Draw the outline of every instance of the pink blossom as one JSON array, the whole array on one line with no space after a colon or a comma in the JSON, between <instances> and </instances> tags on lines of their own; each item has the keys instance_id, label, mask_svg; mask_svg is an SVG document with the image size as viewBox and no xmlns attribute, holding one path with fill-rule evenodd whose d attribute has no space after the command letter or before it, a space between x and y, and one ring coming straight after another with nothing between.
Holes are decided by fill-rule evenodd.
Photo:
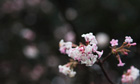
<instances>
[{"instance_id":1,"label":"pink blossom","mask_svg":"<svg viewBox=\"0 0 140 84\"><path fill-rule=\"evenodd\" d=\"M63 65L59 65L58 68L59 68L59 72L63 73L65 75L69 75L69 77L74 77L76 73L76 72L72 70L74 69L70 69L70 67L65 65L61 66Z\"/></svg>"},{"instance_id":2,"label":"pink blossom","mask_svg":"<svg viewBox=\"0 0 140 84\"><path fill-rule=\"evenodd\" d=\"M100 51L96 51L97 55L98 53L98 58L102 58L101 57L103 54L103 49L100 53Z\"/></svg>"},{"instance_id":3,"label":"pink blossom","mask_svg":"<svg viewBox=\"0 0 140 84\"><path fill-rule=\"evenodd\" d=\"M72 59L80 61L81 60L82 52L81 53L79 49L78 48L78 47L71 49L68 55L70 56L68 57L74 58Z\"/></svg>"},{"instance_id":4,"label":"pink blossom","mask_svg":"<svg viewBox=\"0 0 140 84\"><path fill-rule=\"evenodd\" d=\"M117 65L120 66L124 66L126 64L121 62Z\"/></svg>"},{"instance_id":5,"label":"pink blossom","mask_svg":"<svg viewBox=\"0 0 140 84\"><path fill-rule=\"evenodd\" d=\"M133 39L129 36L126 36L125 38L125 42L131 43L132 41L133 43Z\"/></svg>"},{"instance_id":6,"label":"pink blossom","mask_svg":"<svg viewBox=\"0 0 140 84\"><path fill-rule=\"evenodd\" d=\"M85 46L85 53L92 53L93 46L89 45Z\"/></svg>"},{"instance_id":7,"label":"pink blossom","mask_svg":"<svg viewBox=\"0 0 140 84\"><path fill-rule=\"evenodd\" d=\"M89 54L88 55L88 56L82 58L81 63L82 64L86 64L86 66L92 66L97 60L97 55Z\"/></svg>"},{"instance_id":8,"label":"pink blossom","mask_svg":"<svg viewBox=\"0 0 140 84\"><path fill-rule=\"evenodd\" d=\"M93 43L97 44L97 41L94 35L92 34L94 33L86 33L88 34L83 34L82 37L84 37L86 41L87 42L91 42L93 45Z\"/></svg>"},{"instance_id":9,"label":"pink blossom","mask_svg":"<svg viewBox=\"0 0 140 84\"><path fill-rule=\"evenodd\" d=\"M95 37L90 41L90 44L98 44L98 43Z\"/></svg>"},{"instance_id":10,"label":"pink blossom","mask_svg":"<svg viewBox=\"0 0 140 84\"><path fill-rule=\"evenodd\" d=\"M66 48L64 47L60 47L59 51L64 54L66 53Z\"/></svg>"},{"instance_id":11,"label":"pink blossom","mask_svg":"<svg viewBox=\"0 0 140 84\"><path fill-rule=\"evenodd\" d=\"M92 44L93 48L92 49L93 52L96 52L98 48L99 47L95 44Z\"/></svg>"},{"instance_id":12,"label":"pink blossom","mask_svg":"<svg viewBox=\"0 0 140 84\"><path fill-rule=\"evenodd\" d=\"M131 66L131 68L127 70L127 72L122 75L122 80L121 78L122 83L133 83L133 81L135 81L139 75L139 70L133 66Z\"/></svg>"},{"instance_id":13,"label":"pink blossom","mask_svg":"<svg viewBox=\"0 0 140 84\"><path fill-rule=\"evenodd\" d=\"M71 50L72 46L72 42L64 42L63 38L59 43L60 48L59 49L60 52L64 54L68 52L70 48Z\"/></svg>"},{"instance_id":14,"label":"pink blossom","mask_svg":"<svg viewBox=\"0 0 140 84\"><path fill-rule=\"evenodd\" d=\"M126 36L125 38L125 42L129 43L128 44L128 45L133 46L137 45L135 44L137 43L133 43L132 44L133 40L130 36Z\"/></svg>"},{"instance_id":15,"label":"pink blossom","mask_svg":"<svg viewBox=\"0 0 140 84\"><path fill-rule=\"evenodd\" d=\"M97 45L97 41L95 37L92 33L86 33L88 34L84 34L83 33L82 38L83 36L88 44L87 45L83 45L83 44L79 46L73 47L72 48L72 43L70 42L64 42L62 39L59 43L60 47L60 49L59 49L61 53L68 54L69 57L73 58L73 59L78 61L82 63L80 64L85 64L87 66L91 66L97 61L97 57L100 58L102 56L103 52L104 51L99 52L101 51L97 51L98 47ZM96 54L98 55L95 55Z\"/></svg>"},{"instance_id":16,"label":"pink blossom","mask_svg":"<svg viewBox=\"0 0 140 84\"><path fill-rule=\"evenodd\" d=\"M86 46L82 46L78 47L78 51L79 50L82 52L84 52L85 47L84 49L84 47Z\"/></svg>"},{"instance_id":17,"label":"pink blossom","mask_svg":"<svg viewBox=\"0 0 140 84\"><path fill-rule=\"evenodd\" d=\"M74 59L75 60L77 60L81 62L81 64L86 64L86 66L92 66L97 60L97 56L96 56L92 53L92 49L93 47L89 45L82 47L80 46L75 48L71 48L69 51L69 52L68 56ZM99 53L99 52L98 51L98 53Z\"/></svg>"},{"instance_id":18,"label":"pink blossom","mask_svg":"<svg viewBox=\"0 0 140 84\"><path fill-rule=\"evenodd\" d=\"M118 40L112 39L110 42L111 46L115 46L118 45Z\"/></svg>"}]
</instances>

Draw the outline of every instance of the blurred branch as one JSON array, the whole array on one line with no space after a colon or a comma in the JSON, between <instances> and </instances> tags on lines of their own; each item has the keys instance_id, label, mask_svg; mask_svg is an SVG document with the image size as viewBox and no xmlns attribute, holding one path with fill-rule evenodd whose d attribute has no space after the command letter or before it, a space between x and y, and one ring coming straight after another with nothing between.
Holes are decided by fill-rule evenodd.
<instances>
[{"instance_id":1,"label":"blurred branch","mask_svg":"<svg viewBox=\"0 0 140 84\"><path fill-rule=\"evenodd\" d=\"M112 53L111 52L102 60L102 64L103 63L110 57Z\"/></svg>"},{"instance_id":2,"label":"blurred branch","mask_svg":"<svg viewBox=\"0 0 140 84\"><path fill-rule=\"evenodd\" d=\"M114 84L109 77L106 72L104 68L103 69L103 64L99 59L97 64L99 65L105 76L110 83L110 84Z\"/></svg>"}]
</instances>

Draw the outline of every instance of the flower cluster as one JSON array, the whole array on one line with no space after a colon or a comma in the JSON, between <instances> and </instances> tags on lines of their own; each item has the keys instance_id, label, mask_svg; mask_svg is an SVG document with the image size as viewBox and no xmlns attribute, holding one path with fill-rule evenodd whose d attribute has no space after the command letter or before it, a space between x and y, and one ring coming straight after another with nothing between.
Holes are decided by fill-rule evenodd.
<instances>
[{"instance_id":1,"label":"flower cluster","mask_svg":"<svg viewBox=\"0 0 140 84\"><path fill-rule=\"evenodd\" d=\"M58 66L59 68L59 72L63 73L65 75L69 75L69 77L74 77L76 73L76 72L72 70L74 69L70 69L70 67L66 65L62 65L64 66L60 65Z\"/></svg>"},{"instance_id":2,"label":"flower cluster","mask_svg":"<svg viewBox=\"0 0 140 84\"><path fill-rule=\"evenodd\" d=\"M91 66L96 62L97 58L100 58L102 56L103 52L104 51L99 52L101 51L97 51L98 47L97 45L97 41L95 37L92 33L88 33L90 34L83 34L82 37L84 37L86 41L86 44L88 45L85 45L81 43L80 44L78 47L77 45L70 43L72 42L64 42L62 39L59 44L60 44L60 52L66 54L68 54L69 57L73 58L73 59L78 61L82 63L80 64L86 64L86 66Z\"/></svg>"},{"instance_id":3,"label":"flower cluster","mask_svg":"<svg viewBox=\"0 0 140 84\"><path fill-rule=\"evenodd\" d=\"M131 68L127 70L127 72L122 75L122 81L121 79L122 83L131 83L136 80L136 79L139 75L139 70L133 66L131 66Z\"/></svg>"},{"instance_id":4,"label":"flower cluster","mask_svg":"<svg viewBox=\"0 0 140 84\"><path fill-rule=\"evenodd\" d=\"M131 52L126 48L130 48L131 46L135 46L136 44L137 43L133 43L132 44L133 40L130 36L126 36L125 39L125 40L121 46L119 47L117 47L118 43L118 40L112 39L110 42L110 43L112 47L111 46L112 50L112 53L115 54L119 62L118 66L123 66L126 64L122 62L119 54L120 53L124 55L128 55L128 52Z\"/></svg>"},{"instance_id":5,"label":"flower cluster","mask_svg":"<svg viewBox=\"0 0 140 84\"><path fill-rule=\"evenodd\" d=\"M64 42L64 40L61 40L59 44L60 48L61 49L59 49L61 53L66 54L70 57L76 61L80 62L81 64L85 64L87 66L92 66L97 60L98 59L102 56L103 52L103 49L102 51L98 51L97 41L95 37L92 33L87 33L89 34L84 34L83 33L82 38L83 36L86 42L86 45L85 45L81 43L80 42L79 46L76 45L71 42ZM67 74L67 73L60 71L61 72L65 74ZM61 68L63 67L59 67L59 69Z\"/></svg>"},{"instance_id":6,"label":"flower cluster","mask_svg":"<svg viewBox=\"0 0 140 84\"><path fill-rule=\"evenodd\" d=\"M78 63L78 62L72 59L70 59L70 62L64 65L60 65L58 66L59 70L59 72L64 74L65 75L69 75L69 77L74 77L76 74L75 70L74 72L73 70L74 66L75 68L76 66Z\"/></svg>"}]
</instances>

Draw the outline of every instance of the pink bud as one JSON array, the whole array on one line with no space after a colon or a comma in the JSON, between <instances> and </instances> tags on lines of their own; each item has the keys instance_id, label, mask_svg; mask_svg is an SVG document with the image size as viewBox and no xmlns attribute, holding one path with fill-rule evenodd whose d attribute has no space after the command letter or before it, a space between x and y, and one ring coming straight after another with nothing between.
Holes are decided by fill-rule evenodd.
<instances>
[{"instance_id":1,"label":"pink bud","mask_svg":"<svg viewBox=\"0 0 140 84\"><path fill-rule=\"evenodd\" d=\"M130 73L131 71L131 69L129 69L128 68L127 73Z\"/></svg>"},{"instance_id":2,"label":"pink bud","mask_svg":"<svg viewBox=\"0 0 140 84\"><path fill-rule=\"evenodd\" d=\"M129 45L134 46L137 45L135 44L137 43L133 43Z\"/></svg>"},{"instance_id":3,"label":"pink bud","mask_svg":"<svg viewBox=\"0 0 140 84\"><path fill-rule=\"evenodd\" d=\"M128 53L126 52L122 52L125 54L123 55L128 55Z\"/></svg>"}]
</instances>

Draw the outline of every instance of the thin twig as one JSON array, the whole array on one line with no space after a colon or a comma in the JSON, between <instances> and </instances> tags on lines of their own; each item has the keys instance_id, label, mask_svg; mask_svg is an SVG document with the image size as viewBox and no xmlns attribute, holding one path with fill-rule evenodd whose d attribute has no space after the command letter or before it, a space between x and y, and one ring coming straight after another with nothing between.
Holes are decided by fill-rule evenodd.
<instances>
[{"instance_id":1,"label":"thin twig","mask_svg":"<svg viewBox=\"0 0 140 84\"><path fill-rule=\"evenodd\" d=\"M112 53L111 52L102 60L102 64L103 63L110 57Z\"/></svg>"},{"instance_id":2,"label":"thin twig","mask_svg":"<svg viewBox=\"0 0 140 84\"><path fill-rule=\"evenodd\" d=\"M103 69L103 65L101 61L99 59L98 62L99 60L98 64L103 72L105 76L110 83L110 84L114 84L108 76L104 68Z\"/></svg>"}]
</instances>

